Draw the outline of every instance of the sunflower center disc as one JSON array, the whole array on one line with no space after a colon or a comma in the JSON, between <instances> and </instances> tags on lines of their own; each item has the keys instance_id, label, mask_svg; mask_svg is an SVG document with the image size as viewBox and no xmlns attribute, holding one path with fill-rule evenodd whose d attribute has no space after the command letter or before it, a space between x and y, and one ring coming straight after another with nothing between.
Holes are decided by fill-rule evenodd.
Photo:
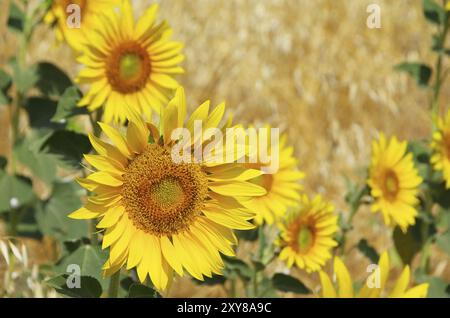
<instances>
[{"instance_id":1,"label":"sunflower center disc","mask_svg":"<svg viewBox=\"0 0 450 318\"><path fill-rule=\"evenodd\" d=\"M444 141L444 145L447 158L448 159L450 160L450 132L446 134L445 135L443 139Z\"/></svg>"},{"instance_id":2,"label":"sunflower center disc","mask_svg":"<svg viewBox=\"0 0 450 318\"><path fill-rule=\"evenodd\" d=\"M107 61L107 71L106 71L108 80L113 89L124 94L132 93L143 89L147 83L151 70L150 58L148 53L138 42L130 41L118 45L112 52Z\"/></svg>"},{"instance_id":3,"label":"sunflower center disc","mask_svg":"<svg viewBox=\"0 0 450 318\"><path fill-rule=\"evenodd\" d=\"M137 228L157 236L167 236L187 230L196 217L200 215L203 204L207 196L207 179L199 165L185 163L177 164L172 161L170 151L156 144L150 144L143 153L139 155L129 164L124 177L123 197L124 205L130 219Z\"/></svg>"},{"instance_id":4,"label":"sunflower center disc","mask_svg":"<svg viewBox=\"0 0 450 318\"><path fill-rule=\"evenodd\" d=\"M124 80L129 80L136 79L136 77L140 75L140 70L142 66L142 62L140 57L138 55L134 54L124 54L120 59L119 66L119 70L120 78Z\"/></svg>"},{"instance_id":5,"label":"sunflower center disc","mask_svg":"<svg viewBox=\"0 0 450 318\"><path fill-rule=\"evenodd\" d=\"M160 203L163 208L169 209L178 203L184 200L184 193L183 189L178 180L174 178L168 177L155 184L150 190L150 195L152 200Z\"/></svg>"},{"instance_id":6,"label":"sunflower center disc","mask_svg":"<svg viewBox=\"0 0 450 318\"><path fill-rule=\"evenodd\" d=\"M314 236L310 228L306 226L302 226L304 227L300 227L300 228L297 235L297 243L298 251L301 252L305 252L309 250L313 243Z\"/></svg>"},{"instance_id":7,"label":"sunflower center disc","mask_svg":"<svg viewBox=\"0 0 450 318\"><path fill-rule=\"evenodd\" d=\"M384 185L383 190L386 197L390 199L395 199L396 196L399 190L399 181L396 174L391 170L390 170L386 172L386 173L384 181Z\"/></svg>"}]
</instances>

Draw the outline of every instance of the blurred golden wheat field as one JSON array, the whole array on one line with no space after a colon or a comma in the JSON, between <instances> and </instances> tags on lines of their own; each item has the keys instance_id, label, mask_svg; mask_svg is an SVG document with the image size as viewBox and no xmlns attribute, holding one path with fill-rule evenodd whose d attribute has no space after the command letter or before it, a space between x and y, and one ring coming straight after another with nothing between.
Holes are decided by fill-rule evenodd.
<instances>
[{"instance_id":1,"label":"blurred golden wheat field","mask_svg":"<svg viewBox=\"0 0 450 318\"><path fill-rule=\"evenodd\" d=\"M293 145L299 168L307 176L301 181L306 193L319 194L336 207L336 212L348 217L349 207L345 200L346 180L361 184L366 182L366 170L371 158L371 143L382 131L388 136L396 135L400 140L420 140L429 138L432 128L429 106L432 92L417 86L409 76L394 70L394 66L405 61L420 61L429 65L436 64L436 55L430 51L433 26L428 23L423 14L422 2L413 0L357 0L353 1L319 0L266 0L230 1L208 0L185 1L166 0L162 1L133 1L133 9L137 17L152 3L160 3L159 19L166 19L173 29L173 39L184 43L183 54L187 57L182 63L185 73L176 77L185 89L189 113L208 98L214 106L225 100L228 114L234 114L234 121L246 125L262 125L267 123L287 133L289 144ZM390 250L392 273L387 286L392 286L402 269L401 259L394 251L392 230L384 225L381 213L371 213L369 206L363 206L354 219L354 228L348 232L346 249L342 256L355 282L367 276L366 267L370 262L355 246L364 238L379 252ZM73 79L82 67L76 63L73 51L64 43L57 43L54 32L48 25L40 24L34 31L26 56L27 64L46 61L57 65ZM168 295L172 297L227 297L228 284L211 286L197 285L189 277L177 278ZM18 35L7 31L8 11L13 0L0 0L0 68L7 68L8 61L18 53ZM31 264L45 264L56 259L54 244L50 238L36 239L23 238L29 250ZM432 246L429 274L449 283L450 278L450 258L442 249ZM275 261L264 270L269 273L282 271L298 278L313 291L320 290L319 275L311 275L300 269L286 269L281 261ZM0 106L0 154L9 158L11 146L9 140L10 123L8 109ZM374 3L381 7L381 29L371 29L366 26L367 6ZM238 256L246 262L257 248L256 243L243 241L239 243ZM440 109L442 114L450 105L450 80L441 87ZM33 186L43 199L50 192L48 187L37 179ZM417 254L411 264L411 273L420 266L420 255ZM7 266L0 257L0 286ZM0 237L6 234L6 225L0 225ZM286 292L283 297L298 297L295 293ZM329 273L333 266L329 261L325 267ZM22 126L26 129L26 120L22 117ZM450 67L448 57L443 66ZM89 127L87 120L83 124Z\"/></svg>"}]
</instances>

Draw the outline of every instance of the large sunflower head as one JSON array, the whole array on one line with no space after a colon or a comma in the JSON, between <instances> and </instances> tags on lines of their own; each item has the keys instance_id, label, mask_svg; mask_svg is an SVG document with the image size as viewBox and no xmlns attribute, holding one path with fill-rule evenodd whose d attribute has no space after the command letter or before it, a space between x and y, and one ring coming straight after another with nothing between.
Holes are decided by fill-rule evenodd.
<instances>
[{"instance_id":1,"label":"large sunflower head","mask_svg":"<svg viewBox=\"0 0 450 318\"><path fill-rule=\"evenodd\" d=\"M408 226L414 224L417 213L415 206L419 203L418 197L419 187L422 181L414 165L412 153L407 153L407 141L400 142L393 136L388 142L382 133L378 142L374 141L372 147L372 158L369 170L369 175L368 184L371 189L371 194L375 201L372 205L372 212L381 211L386 225L398 225L405 232Z\"/></svg>"},{"instance_id":2,"label":"large sunflower head","mask_svg":"<svg viewBox=\"0 0 450 318\"><path fill-rule=\"evenodd\" d=\"M313 272L319 270L331 257L330 250L338 244L333 238L338 229L337 222L337 216L333 214L334 208L331 204L324 202L320 196L316 196L312 201L306 195L302 195L299 209L288 212L283 222L279 224L281 233L280 238L277 243L281 249L279 258L286 261L288 267L290 267L295 263L299 268L304 269L308 272Z\"/></svg>"},{"instance_id":3,"label":"large sunflower head","mask_svg":"<svg viewBox=\"0 0 450 318\"><path fill-rule=\"evenodd\" d=\"M152 109L159 113L162 107L166 105L178 84L172 75L183 73L183 69L178 65L185 57L180 53L183 44L169 40L172 32L166 22L156 23L156 17L158 8L157 4L150 6L136 23L129 0L123 0L119 11L111 9L98 15L99 22L97 27L86 32L83 53L77 60L86 67L79 72L77 79L77 83L90 85L87 94L79 101L79 106L87 106L91 112L104 106L103 122L124 122L130 109L143 114L150 119Z\"/></svg>"},{"instance_id":4,"label":"large sunflower head","mask_svg":"<svg viewBox=\"0 0 450 318\"><path fill-rule=\"evenodd\" d=\"M97 15L105 11L118 6L121 0L53 0L50 9L44 18L44 21L49 24L55 24L56 26L55 32L58 41L66 41L74 50L79 51L82 49L82 44L85 40L84 37L85 31L94 30L98 24ZM74 27L73 22L75 22L73 14L76 13L70 5L78 5L80 16L80 23L79 27Z\"/></svg>"},{"instance_id":5,"label":"large sunflower head","mask_svg":"<svg viewBox=\"0 0 450 318\"><path fill-rule=\"evenodd\" d=\"M204 275L220 274L223 267L221 253L230 256L235 255L231 246L237 242L232 229L243 230L253 228L249 220L255 215L242 205L241 201L265 194L265 189L247 181L260 174L257 170L248 169L233 161L221 164L198 158L189 162L177 162L173 160L173 153L178 151L181 142L184 149L192 143L178 139L172 140L172 134L181 126L192 132L194 122L201 121L209 128L218 126L224 114L224 104L209 112L209 102L200 106L185 123L186 106L183 89L179 88L167 107L163 111L159 129L151 123L145 122L134 113L129 116L129 124L125 135L108 124L100 123L103 133L111 139L112 145L91 135L90 140L98 154L85 156L86 161L98 170L78 182L92 193L84 207L72 213L70 217L77 219L102 218L96 227L104 229L103 248L110 248L109 260L104 265L105 274L110 275L124 266L128 269L136 267L139 280L144 283L148 274L157 289L165 289L171 280L173 270L182 276L184 270L201 281ZM196 143L209 144L206 136L191 140Z\"/></svg>"},{"instance_id":6,"label":"large sunflower head","mask_svg":"<svg viewBox=\"0 0 450 318\"><path fill-rule=\"evenodd\" d=\"M433 140L431 144L431 148L433 149L434 153L431 158L431 162L435 170L442 171L444 179L446 184L446 188L450 189L450 109L445 118L438 118L436 122L437 129L433 135Z\"/></svg>"},{"instance_id":7,"label":"large sunflower head","mask_svg":"<svg viewBox=\"0 0 450 318\"><path fill-rule=\"evenodd\" d=\"M297 165L297 159L293 156L294 151L293 147L287 145L287 135L282 135L277 146L273 148L279 153L275 154L271 153L272 143L270 131L270 127L266 125L268 142L261 143L258 137L258 146L255 150L259 152L259 148L265 146L267 150L268 157L273 159L277 154L277 163L278 169L268 169L260 176L252 180L253 183L260 185L266 189L267 193L266 195L254 198L244 203L248 208L256 212L255 222L260 225L264 222L271 224L278 219L283 217L289 207L297 206L300 199L299 192L302 188L299 182L305 176L303 172L298 170ZM265 166L271 166L272 162L267 162L263 163L259 162L257 163L248 163L247 167L260 169Z\"/></svg>"},{"instance_id":8,"label":"large sunflower head","mask_svg":"<svg viewBox=\"0 0 450 318\"><path fill-rule=\"evenodd\" d=\"M378 266L374 268L372 272L359 292L355 292L353 287L354 285L352 281L351 276L347 268L343 262L339 257L335 257L334 262L334 272L336 279L337 291L328 274L322 271L319 272L322 289L320 297L329 298L351 298L355 297L366 298L378 298L382 297L399 298L426 298L428 290L428 284L425 283L408 289L410 282L410 271L409 266L405 267L389 293L385 289L389 276L390 267L388 253L384 252L380 257Z\"/></svg>"}]
</instances>

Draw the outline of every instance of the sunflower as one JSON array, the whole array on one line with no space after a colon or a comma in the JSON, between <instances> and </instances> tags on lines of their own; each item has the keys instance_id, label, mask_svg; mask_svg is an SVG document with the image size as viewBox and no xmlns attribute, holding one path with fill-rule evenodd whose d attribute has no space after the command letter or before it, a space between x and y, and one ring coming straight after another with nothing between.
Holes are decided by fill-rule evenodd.
<instances>
[{"instance_id":1,"label":"sunflower","mask_svg":"<svg viewBox=\"0 0 450 318\"><path fill-rule=\"evenodd\" d=\"M280 246L281 250L279 258L286 261L288 267L291 267L295 263L299 268L304 269L309 273L319 270L331 257L330 250L338 243L332 238L338 229L337 222L337 216L333 214L334 208L331 204L324 202L320 196L316 196L312 201L306 195L302 195L299 209L297 210L288 212L285 219L279 226L281 234L279 239L276 243Z\"/></svg>"},{"instance_id":2,"label":"sunflower","mask_svg":"<svg viewBox=\"0 0 450 318\"><path fill-rule=\"evenodd\" d=\"M431 144L431 148L433 149L434 153L431 158L431 162L435 170L442 171L444 179L446 183L446 188L449 189L450 187L450 109L445 118L438 118L436 123L437 129L433 135L433 140Z\"/></svg>"},{"instance_id":3,"label":"sunflower","mask_svg":"<svg viewBox=\"0 0 450 318\"><path fill-rule=\"evenodd\" d=\"M85 35L84 31L95 29L98 24L96 16L102 12L103 12L119 5L121 0L53 0L50 9L44 17L44 21L49 24L56 24L56 36L58 41L66 41L74 50L79 51L81 50ZM70 9L70 4L78 5L80 9L80 28L72 28L68 26L68 20L73 13Z\"/></svg>"},{"instance_id":4,"label":"sunflower","mask_svg":"<svg viewBox=\"0 0 450 318\"><path fill-rule=\"evenodd\" d=\"M304 178L305 174L297 169L297 160L293 155L293 147L287 145L287 135L282 135L279 142L278 149L278 156L279 166L277 170L272 172L268 171L264 172L260 177L253 179L253 183L263 186L268 191L266 195L249 200L244 203L249 209L256 212L255 222L260 226L264 221L269 224L273 224L273 222L284 215L289 207L297 206L300 199L300 195L298 191L301 190L300 180ZM248 163L247 167L260 169L264 166L270 166L271 163L262 164L260 163ZM268 133L267 152L270 156L274 155L270 153L271 145L271 140L270 133ZM270 131L270 127L266 125L266 129Z\"/></svg>"},{"instance_id":5,"label":"sunflower","mask_svg":"<svg viewBox=\"0 0 450 318\"><path fill-rule=\"evenodd\" d=\"M108 124L99 123L103 131L114 144L107 143L91 135L90 140L98 155L86 155L85 160L98 171L79 181L82 186L95 194L89 197L85 206L70 214L70 218L79 219L101 218L97 228L105 229L102 246L110 249L109 258L103 268L107 277L125 266L129 269L136 267L139 280L144 283L148 275L156 288L163 291L171 281L173 271L182 276L184 270L197 279L202 280L204 275L220 274L223 264L220 253L229 256L235 255L231 245L238 243L232 229L246 230L254 227L249 221L255 215L241 204L242 200L265 194L265 189L247 181L259 175L260 171L246 168L234 161L221 164L207 160L176 163L172 158L172 153L182 140L173 141L170 136L179 127L183 127L186 111L184 90L180 87L163 112L159 129L152 124L144 121L135 113L130 112L128 129L125 136ZM217 127L222 119L225 108L223 103L210 113L208 101L198 108L187 121L185 128L192 132L194 120L203 120L205 127ZM208 144L208 140L202 139L203 144Z\"/></svg>"},{"instance_id":6,"label":"sunflower","mask_svg":"<svg viewBox=\"0 0 450 318\"><path fill-rule=\"evenodd\" d=\"M119 13L111 8L98 16L99 22L97 28L86 32L86 39L83 54L76 60L85 66L78 75L76 81L81 84L89 84L89 92L78 102L80 107L87 106L90 112L104 106L103 121L109 123L113 121L121 123L125 121L129 108L150 118L152 109L159 114L162 107L166 105L178 83L172 75L183 73L183 69L178 65L185 57L180 53L183 44L169 40L172 32L166 22L155 23L158 8L157 4L150 6L136 23L129 0L124 0L121 4Z\"/></svg>"},{"instance_id":7,"label":"sunflower","mask_svg":"<svg viewBox=\"0 0 450 318\"><path fill-rule=\"evenodd\" d=\"M392 298L426 298L428 290L428 284L424 283L409 289L408 288L410 277L410 268L406 265L389 294L384 290L388 279L390 267L388 253L384 252L380 257L377 269L370 275L359 293L355 293L352 280L348 270L345 265L339 257L335 257L334 262L334 271L336 276L338 287L337 292L330 278L325 272L321 271L319 273L322 288L322 292L321 296L325 298L351 298L355 297L366 298L379 298L385 296Z\"/></svg>"},{"instance_id":8,"label":"sunflower","mask_svg":"<svg viewBox=\"0 0 450 318\"><path fill-rule=\"evenodd\" d=\"M415 207L419 201L417 197L422 179L414 165L412 153L407 153L407 141L399 142L394 136L388 142L382 133L379 142L374 141L372 147L372 159L369 171L369 175L368 184L371 189L371 194L375 201L371 207L373 212L381 211L386 225L398 225L404 233L408 226L415 224L415 219L417 212Z\"/></svg>"}]
</instances>

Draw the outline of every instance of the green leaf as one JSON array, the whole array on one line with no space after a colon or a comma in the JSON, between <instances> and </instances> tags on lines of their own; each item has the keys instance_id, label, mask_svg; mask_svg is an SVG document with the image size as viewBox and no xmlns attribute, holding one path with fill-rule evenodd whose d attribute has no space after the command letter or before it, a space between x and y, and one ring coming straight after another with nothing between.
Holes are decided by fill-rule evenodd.
<instances>
[{"instance_id":1,"label":"green leaf","mask_svg":"<svg viewBox=\"0 0 450 318\"><path fill-rule=\"evenodd\" d=\"M10 98L9 100L8 96L1 91L0 92L0 106L4 105L8 105L10 102Z\"/></svg>"},{"instance_id":2,"label":"green leaf","mask_svg":"<svg viewBox=\"0 0 450 318\"><path fill-rule=\"evenodd\" d=\"M56 178L56 168L58 164L57 158L55 155L47 154L39 152L36 148L36 144L40 145L39 136L33 135L25 139L18 142L14 148L14 155L21 164L29 168L33 175L39 178L43 181L48 184L52 183Z\"/></svg>"},{"instance_id":3,"label":"green leaf","mask_svg":"<svg viewBox=\"0 0 450 318\"><path fill-rule=\"evenodd\" d=\"M345 197L346 202L350 205L352 209L356 209L356 208L361 202L362 198L370 193L369 187L365 184L364 185L360 185L352 183L348 180L347 181L347 193Z\"/></svg>"},{"instance_id":4,"label":"green leaf","mask_svg":"<svg viewBox=\"0 0 450 318\"><path fill-rule=\"evenodd\" d=\"M414 158L416 162L421 163L428 164L430 159L431 152L429 147L425 144L427 143L423 141L410 141L408 144L408 150L413 153Z\"/></svg>"},{"instance_id":5,"label":"green leaf","mask_svg":"<svg viewBox=\"0 0 450 318\"><path fill-rule=\"evenodd\" d=\"M424 64L416 63L412 63L404 62L406 63L401 63L397 65L396 65L394 69L398 71L404 72L411 76L419 86L424 87L428 86L428 84L432 74L432 69L428 66Z\"/></svg>"},{"instance_id":6,"label":"green leaf","mask_svg":"<svg viewBox=\"0 0 450 318\"><path fill-rule=\"evenodd\" d=\"M251 279L252 275L252 270L249 266L249 265L242 261L236 258L228 257L225 256L223 259L224 259L225 267L224 272L224 276L230 278L235 278L239 277L247 281Z\"/></svg>"},{"instance_id":7,"label":"green leaf","mask_svg":"<svg viewBox=\"0 0 450 318\"><path fill-rule=\"evenodd\" d=\"M426 19L432 23L439 25L440 24L444 24L446 20L446 13L444 8L439 5L433 0L423 0L423 11L426 18Z\"/></svg>"},{"instance_id":8,"label":"green leaf","mask_svg":"<svg viewBox=\"0 0 450 318\"><path fill-rule=\"evenodd\" d=\"M60 97L65 91L68 87L72 86L72 82L65 72L52 63L42 62L37 65L36 71L38 79L36 86L41 92L43 94L50 97Z\"/></svg>"},{"instance_id":9,"label":"green leaf","mask_svg":"<svg viewBox=\"0 0 450 318\"><path fill-rule=\"evenodd\" d=\"M13 81L17 89L20 93L24 94L34 86L38 80L37 69L35 65L23 69L19 65L16 59L13 59L10 63L11 67L13 70Z\"/></svg>"},{"instance_id":10,"label":"green leaf","mask_svg":"<svg viewBox=\"0 0 450 318\"><path fill-rule=\"evenodd\" d=\"M8 27L15 31L20 32L24 31L23 30L25 18L25 13L13 2L11 2L8 20Z\"/></svg>"},{"instance_id":11,"label":"green leaf","mask_svg":"<svg viewBox=\"0 0 450 318\"><path fill-rule=\"evenodd\" d=\"M36 204L31 203L27 206L20 210L20 221L17 225L17 236L30 238L38 240L42 240L42 234L39 229L36 219ZM36 200L37 202L37 197Z\"/></svg>"},{"instance_id":12,"label":"green leaf","mask_svg":"<svg viewBox=\"0 0 450 318\"><path fill-rule=\"evenodd\" d=\"M99 298L102 293L102 288L99 282L95 278L87 276L80 276L80 288L69 288L67 282L69 275L61 275L50 279L46 281L47 284L55 289L58 293L71 297L78 298Z\"/></svg>"},{"instance_id":13,"label":"green leaf","mask_svg":"<svg viewBox=\"0 0 450 318\"><path fill-rule=\"evenodd\" d=\"M435 233L435 228L433 224L429 224L417 217L415 225L409 227L406 233L402 232L399 227L395 227L393 234L394 244L397 251L404 264L410 264L414 257L422 248L425 243L429 237Z\"/></svg>"},{"instance_id":14,"label":"green leaf","mask_svg":"<svg viewBox=\"0 0 450 318\"><path fill-rule=\"evenodd\" d=\"M67 120L68 118L76 115L87 114L85 107L81 108L76 106L81 97L81 93L76 86L71 86L66 89L61 97L58 102L56 112L51 119L52 122L59 122Z\"/></svg>"},{"instance_id":15,"label":"green leaf","mask_svg":"<svg viewBox=\"0 0 450 318\"><path fill-rule=\"evenodd\" d=\"M444 251L449 255L450 255L450 231L449 231L437 236L436 243L438 247Z\"/></svg>"},{"instance_id":16,"label":"green leaf","mask_svg":"<svg viewBox=\"0 0 450 318\"><path fill-rule=\"evenodd\" d=\"M7 164L7 160L4 156L0 156L0 170L4 170L6 168Z\"/></svg>"},{"instance_id":17,"label":"green leaf","mask_svg":"<svg viewBox=\"0 0 450 318\"><path fill-rule=\"evenodd\" d=\"M441 182L437 183L434 183L430 184L430 191L433 201L433 202L437 203L444 209L450 209L450 189L446 189L445 183L441 177Z\"/></svg>"},{"instance_id":18,"label":"green leaf","mask_svg":"<svg viewBox=\"0 0 450 318\"><path fill-rule=\"evenodd\" d=\"M151 288L148 287L141 284L135 283L130 286L130 287L128 295L128 298L160 298L160 297L156 291Z\"/></svg>"},{"instance_id":19,"label":"green leaf","mask_svg":"<svg viewBox=\"0 0 450 318\"><path fill-rule=\"evenodd\" d=\"M44 142L41 148L42 152L53 154L58 156L58 158L70 166L77 168L81 168L80 162L83 158L83 154L87 154L91 151L92 147L88 137L86 135L77 133L72 131L63 130L59 130L51 134L49 138Z\"/></svg>"},{"instance_id":20,"label":"green leaf","mask_svg":"<svg viewBox=\"0 0 450 318\"><path fill-rule=\"evenodd\" d=\"M267 277L263 277L259 282L258 287L258 292L256 296L254 297L265 298L275 298L279 297L275 289L274 288L273 283L271 279Z\"/></svg>"},{"instance_id":21,"label":"green leaf","mask_svg":"<svg viewBox=\"0 0 450 318\"><path fill-rule=\"evenodd\" d=\"M57 103L54 101L46 98L38 97L32 97L27 100L25 104L25 108L28 114L30 126L33 128L49 128L54 129L63 128L62 124L55 124L51 119L57 108Z\"/></svg>"},{"instance_id":22,"label":"green leaf","mask_svg":"<svg viewBox=\"0 0 450 318\"><path fill-rule=\"evenodd\" d=\"M301 281L294 277L284 274L280 273L276 273L272 278L273 287L280 291L285 292L292 292L298 294L310 294L311 292Z\"/></svg>"},{"instance_id":23,"label":"green leaf","mask_svg":"<svg viewBox=\"0 0 450 318\"><path fill-rule=\"evenodd\" d=\"M440 278L427 275L423 274L419 268L415 273L416 280L418 284L427 283L429 284L427 298L450 298L450 284L444 281Z\"/></svg>"},{"instance_id":24,"label":"green leaf","mask_svg":"<svg viewBox=\"0 0 450 318\"><path fill-rule=\"evenodd\" d=\"M379 259L379 255L375 249L370 245L366 239L361 239L358 243L358 245L357 246L359 251L363 254L373 263L377 264Z\"/></svg>"},{"instance_id":25,"label":"green leaf","mask_svg":"<svg viewBox=\"0 0 450 318\"><path fill-rule=\"evenodd\" d=\"M0 105L6 105L10 103L10 99L7 95L7 92L11 85L12 81L11 77L4 71L0 69Z\"/></svg>"},{"instance_id":26,"label":"green leaf","mask_svg":"<svg viewBox=\"0 0 450 318\"><path fill-rule=\"evenodd\" d=\"M0 212L8 211L12 208L17 209L31 202L35 197L33 192L31 180L21 176L14 176L10 175L3 171L0 171Z\"/></svg>"},{"instance_id":27,"label":"green leaf","mask_svg":"<svg viewBox=\"0 0 450 318\"><path fill-rule=\"evenodd\" d=\"M253 242L257 240L258 238L258 229L252 229L250 230L236 230L237 237L241 240L249 241Z\"/></svg>"},{"instance_id":28,"label":"green leaf","mask_svg":"<svg viewBox=\"0 0 450 318\"><path fill-rule=\"evenodd\" d=\"M108 257L108 253L99 246L86 245L82 245L72 253L63 258L60 262L55 268L57 273L66 274L69 265L74 264L80 266L82 276L89 276L95 278L100 281L103 288L107 287L108 280L104 280L102 277L102 272L101 268L106 261Z\"/></svg>"},{"instance_id":29,"label":"green leaf","mask_svg":"<svg viewBox=\"0 0 450 318\"><path fill-rule=\"evenodd\" d=\"M88 227L87 222L85 222L68 218L67 215L79 208L82 204L80 197L83 190L74 182L68 183L55 183L53 192L51 197L39 207L36 216L37 221L40 229L43 234L52 236L63 241L77 239L88 236Z\"/></svg>"},{"instance_id":30,"label":"green leaf","mask_svg":"<svg viewBox=\"0 0 450 318\"><path fill-rule=\"evenodd\" d=\"M90 244L90 240L87 238L80 238L82 239L77 239L67 240L63 242L63 248L62 253L63 257L67 257L66 256L71 254L81 247L81 246Z\"/></svg>"},{"instance_id":31,"label":"green leaf","mask_svg":"<svg viewBox=\"0 0 450 318\"><path fill-rule=\"evenodd\" d=\"M3 70L0 69L0 90L5 91L11 86L12 80L11 76Z\"/></svg>"},{"instance_id":32,"label":"green leaf","mask_svg":"<svg viewBox=\"0 0 450 318\"><path fill-rule=\"evenodd\" d=\"M193 279L194 282L199 285L203 285L210 286L214 285L223 284L226 282L226 278L224 276L220 275L213 274L211 278L209 277L204 277L204 280L202 281L198 280L194 278Z\"/></svg>"}]
</instances>

